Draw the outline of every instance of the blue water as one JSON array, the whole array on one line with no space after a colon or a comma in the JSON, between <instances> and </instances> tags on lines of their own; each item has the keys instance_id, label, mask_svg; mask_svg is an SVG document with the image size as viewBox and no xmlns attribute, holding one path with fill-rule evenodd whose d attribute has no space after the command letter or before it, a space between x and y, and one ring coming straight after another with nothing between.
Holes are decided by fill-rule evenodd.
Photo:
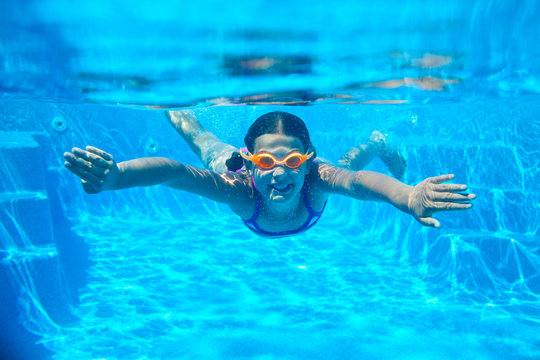
<instances>
[{"instance_id":1,"label":"blue water","mask_svg":"<svg viewBox=\"0 0 540 360\"><path fill-rule=\"evenodd\" d=\"M338 6L303 1L199 2L105 2L50 0L20 3L8 0L0 17L0 287L0 359L540 359L540 187L538 183L540 156L539 35L539 5L534 1L494 1L414 2L382 1L375 5L346 0ZM272 241L253 235L227 208L192 195L162 187L131 189L94 195L84 194L77 179L63 168L61 154L74 146L94 145L112 153L117 161L146 156L163 156L200 167L198 159L167 122L160 108L192 107L203 124L223 140L240 147L247 127L260 115L277 109L292 112L306 121L319 156L336 161L349 147L365 142L374 129L381 131L407 158L406 183L415 184L427 177L452 172L478 196L471 211L436 214L444 228L429 230L387 204L332 197L317 227L302 235ZM378 159L367 169L388 172Z\"/></svg>"}]
</instances>

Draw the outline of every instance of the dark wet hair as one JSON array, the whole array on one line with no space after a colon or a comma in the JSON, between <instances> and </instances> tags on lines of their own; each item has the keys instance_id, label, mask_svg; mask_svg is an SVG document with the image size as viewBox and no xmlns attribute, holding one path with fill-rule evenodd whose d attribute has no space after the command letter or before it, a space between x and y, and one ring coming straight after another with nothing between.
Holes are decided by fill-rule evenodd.
<instances>
[{"instance_id":1,"label":"dark wet hair","mask_svg":"<svg viewBox=\"0 0 540 360\"><path fill-rule=\"evenodd\" d=\"M228 171L231 171L236 172L236 171L241 169L243 165L243 159L240 154L239 152L233 152L230 158L226 160L225 164L226 164Z\"/></svg>"},{"instance_id":2,"label":"dark wet hair","mask_svg":"<svg viewBox=\"0 0 540 360\"><path fill-rule=\"evenodd\" d=\"M296 116L290 113L279 111L275 111L263 115L256 119L254 123L249 128L244 140L244 142L250 152L253 153L255 140L260 136L266 134L281 134L295 137L301 140L305 151L311 148L315 153L315 149L311 143L308 130L303 120ZM235 152L226 162L229 171L236 171L242 167L243 161L239 153Z\"/></svg>"}]
</instances>

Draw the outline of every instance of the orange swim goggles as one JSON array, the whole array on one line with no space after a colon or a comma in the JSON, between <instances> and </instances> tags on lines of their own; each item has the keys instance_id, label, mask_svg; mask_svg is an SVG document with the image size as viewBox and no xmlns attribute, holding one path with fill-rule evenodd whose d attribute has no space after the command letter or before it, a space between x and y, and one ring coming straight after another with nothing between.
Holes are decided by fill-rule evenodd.
<instances>
[{"instance_id":1,"label":"orange swim goggles","mask_svg":"<svg viewBox=\"0 0 540 360\"><path fill-rule=\"evenodd\" d=\"M284 165L291 169L295 169L299 167L307 160L313 156L313 152L308 154L301 154L300 152L296 151L293 152L284 157L283 159L279 160L273 155L269 153L263 152L253 155L249 151L247 155L242 151L240 151L240 155L245 159L253 162L259 167L263 169L271 169L278 165Z\"/></svg>"}]
</instances>

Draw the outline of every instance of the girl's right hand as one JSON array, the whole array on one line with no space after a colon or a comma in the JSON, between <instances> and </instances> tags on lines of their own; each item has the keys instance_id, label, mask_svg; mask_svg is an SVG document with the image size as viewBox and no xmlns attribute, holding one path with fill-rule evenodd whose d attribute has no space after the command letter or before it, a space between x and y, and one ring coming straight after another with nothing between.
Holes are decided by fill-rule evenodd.
<instances>
[{"instance_id":1,"label":"girl's right hand","mask_svg":"<svg viewBox=\"0 0 540 360\"><path fill-rule=\"evenodd\" d=\"M71 152L64 152L65 163L64 164L66 168L77 176L81 178L83 188L85 192L91 194L98 193L105 190L110 190L115 188L117 184L120 172L118 166L111 155L102 150L88 145L85 150L74 147Z\"/></svg>"}]
</instances>

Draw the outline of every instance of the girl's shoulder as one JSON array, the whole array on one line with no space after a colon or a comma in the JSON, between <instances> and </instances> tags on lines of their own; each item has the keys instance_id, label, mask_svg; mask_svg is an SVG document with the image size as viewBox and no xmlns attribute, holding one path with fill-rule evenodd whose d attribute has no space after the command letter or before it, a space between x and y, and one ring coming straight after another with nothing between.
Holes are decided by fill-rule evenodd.
<instances>
[{"instance_id":1,"label":"girl's shoulder","mask_svg":"<svg viewBox=\"0 0 540 360\"><path fill-rule=\"evenodd\" d=\"M250 218L254 210L256 199L256 190L251 177L245 169L241 171L233 172L228 172L224 175L230 179L231 186L235 188L236 195L234 200L228 204L231 209L234 213L242 218Z\"/></svg>"},{"instance_id":2,"label":"girl's shoulder","mask_svg":"<svg viewBox=\"0 0 540 360\"><path fill-rule=\"evenodd\" d=\"M327 194L335 194L350 195L351 185L352 187L358 172L357 172L325 162L320 162L317 167L314 177L313 182L318 190Z\"/></svg>"},{"instance_id":3,"label":"girl's shoulder","mask_svg":"<svg viewBox=\"0 0 540 360\"><path fill-rule=\"evenodd\" d=\"M319 188L323 191L328 187L328 183L335 181L337 177L339 177L342 172L347 170L343 168L333 165L331 163L324 161L318 161L313 163L314 168L311 170L310 174L311 182L313 186Z\"/></svg>"}]
</instances>

